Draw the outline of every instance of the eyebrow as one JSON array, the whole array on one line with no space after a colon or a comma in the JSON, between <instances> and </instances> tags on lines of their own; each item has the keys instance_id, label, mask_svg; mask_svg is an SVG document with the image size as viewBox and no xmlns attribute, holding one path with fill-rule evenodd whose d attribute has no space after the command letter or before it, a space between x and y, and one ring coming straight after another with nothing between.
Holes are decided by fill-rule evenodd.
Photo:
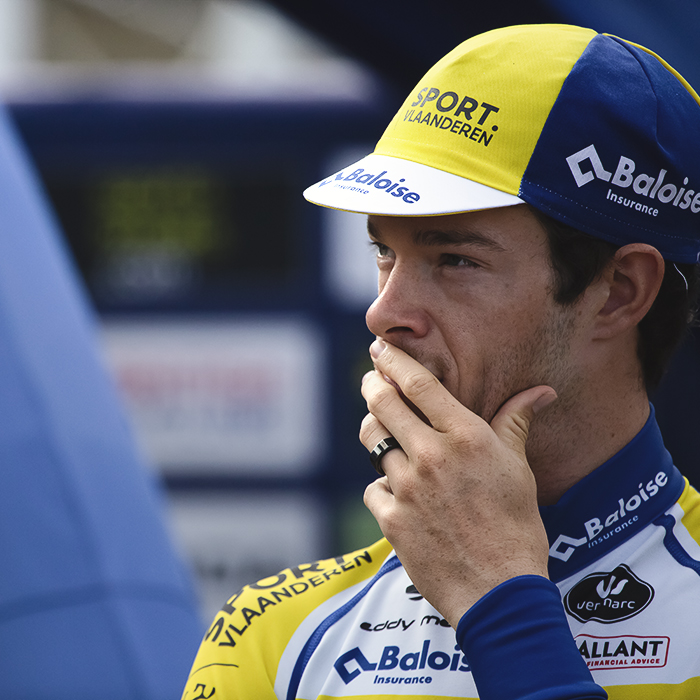
<instances>
[{"instance_id":1,"label":"eyebrow","mask_svg":"<svg viewBox=\"0 0 700 700\"><path fill-rule=\"evenodd\" d=\"M468 245L496 252L505 252L506 250L502 245L488 236L482 233L465 229L435 229L416 230L412 235L413 242L418 245L429 246L452 245ZM380 243L382 239L381 231L368 219L367 225L368 233Z\"/></svg>"}]
</instances>

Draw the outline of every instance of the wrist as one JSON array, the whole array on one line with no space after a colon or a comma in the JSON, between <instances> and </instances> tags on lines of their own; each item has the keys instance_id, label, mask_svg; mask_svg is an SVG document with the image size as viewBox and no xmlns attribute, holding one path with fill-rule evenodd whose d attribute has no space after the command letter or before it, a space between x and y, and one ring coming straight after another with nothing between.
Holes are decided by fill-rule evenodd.
<instances>
[{"instance_id":1,"label":"wrist","mask_svg":"<svg viewBox=\"0 0 700 700\"><path fill-rule=\"evenodd\" d=\"M533 698L566 697L606 698L606 694L595 683L573 640L562 604L558 588L546 578L538 575L526 575L511 579L496 587L464 614L457 626L457 640L472 670L480 697L491 700L519 697Z\"/></svg>"}]
</instances>

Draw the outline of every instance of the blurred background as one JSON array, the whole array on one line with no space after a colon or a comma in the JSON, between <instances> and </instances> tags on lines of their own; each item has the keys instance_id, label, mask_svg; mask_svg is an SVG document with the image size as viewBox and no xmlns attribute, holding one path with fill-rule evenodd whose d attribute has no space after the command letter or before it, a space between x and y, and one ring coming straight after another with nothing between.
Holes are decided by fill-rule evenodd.
<instances>
[{"instance_id":1,"label":"blurred background","mask_svg":"<svg viewBox=\"0 0 700 700\"><path fill-rule=\"evenodd\" d=\"M437 59L467 37L495 27L532 22L572 22L622 36L659 52L695 86L700 85L700 7L695 0L587 0L494 0L484 3L444 0L392 3L354 0L0 0L0 93L50 205L59 239L98 323L100 350L120 395L140 455L165 494L167 525L177 550L192 572L203 626L239 587L287 566L368 545L379 533L362 504L362 493L373 472L356 435L365 409L358 390L372 339L364 325L364 310L373 298L376 278L361 216L321 210L304 202L303 188L369 151L409 90ZM700 359L695 337L684 345L654 402L676 463L697 483Z\"/></svg>"}]
</instances>

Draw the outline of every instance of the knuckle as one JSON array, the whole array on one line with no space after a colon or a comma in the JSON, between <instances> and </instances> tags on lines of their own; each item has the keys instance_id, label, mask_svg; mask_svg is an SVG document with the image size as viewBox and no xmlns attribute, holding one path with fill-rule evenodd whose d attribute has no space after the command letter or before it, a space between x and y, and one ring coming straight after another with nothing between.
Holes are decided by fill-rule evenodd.
<instances>
[{"instance_id":1,"label":"knuckle","mask_svg":"<svg viewBox=\"0 0 700 700\"><path fill-rule=\"evenodd\" d=\"M460 454L467 454L476 458L490 451L491 443L490 435L483 431L472 428L468 429L462 428L453 432L452 437L452 444L454 451Z\"/></svg>"},{"instance_id":2,"label":"knuckle","mask_svg":"<svg viewBox=\"0 0 700 700\"><path fill-rule=\"evenodd\" d=\"M443 461L439 451L432 445L422 444L413 449L413 460L415 463L417 469L431 469L437 466Z\"/></svg>"},{"instance_id":3,"label":"knuckle","mask_svg":"<svg viewBox=\"0 0 700 700\"><path fill-rule=\"evenodd\" d=\"M401 508L392 505L375 510L373 514L383 534L391 541L396 533L401 529L403 521L401 513Z\"/></svg>"},{"instance_id":4,"label":"knuckle","mask_svg":"<svg viewBox=\"0 0 700 700\"><path fill-rule=\"evenodd\" d=\"M404 484L406 493L414 493L420 497L422 485L433 482L436 478L439 479L439 474L449 462L448 455L445 450L438 446L429 444L420 446L413 450L412 458L413 472L410 479Z\"/></svg>"},{"instance_id":5,"label":"knuckle","mask_svg":"<svg viewBox=\"0 0 700 700\"><path fill-rule=\"evenodd\" d=\"M511 424L511 429L516 435L524 440L526 440L529 434L530 421L527 416L517 413L510 416Z\"/></svg>"},{"instance_id":6,"label":"knuckle","mask_svg":"<svg viewBox=\"0 0 700 700\"><path fill-rule=\"evenodd\" d=\"M371 510L371 505L373 501L372 494L373 496L373 491L375 487L375 482L371 482L365 489L363 497L363 501L366 507Z\"/></svg>"},{"instance_id":7,"label":"knuckle","mask_svg":"<svg viewBox=\"0 0 700 700\"><path fill-rule=\"evenodd\" d=\"M383 533L391 540L398 529L399 529L400 519L395 513L393 509L388 509L383 515L381 522L381 528Z\"/></svg>"},{"instance_id":8,"label":"knuckle","mask_svg":"<svg viewBox=\"0 0 700 700\"><path fill-rule=\"evenodd\" d=\"M366 442L371 439L372 435L375 431L378 423L372 414L367 414L363 419L361 423L359 434L360 441L364 444Z\"/></svg>"},{"instance_id":9,"label":"knuckle","mask_svg":"<svg viewBox=\"0 0 700 700\"><path fill-rule=\"evenodd\" d=\"M376 371L369 371L363 378L362 383L360 389L362 396L366 398L373 392L377 382L377 375Z\"/></svg>"},{"instance_id":10,"label":"knuckle","mask_svg":"<svg viewBox=\"0 0 700 700\"><path fill-rule=\"evenodd\" d=\"M410 400L419 399L428 392L433 391L439 382L436 377L426 372L414 372L407 375L402 385L403 391Z\"/></svg>"},{"instance_id":11,"label":"knuckle","mask_svg":"<svg viewBox=\"0 0 700 700\"><path fill-rule=\"evenodd\" d=\"M391 385L384 383L383 385L374 390L373 394L367 398L367 403L368 407L372 413L379 413L388 408L398 395L395 389Z\"/></svg>"}]
</instances>

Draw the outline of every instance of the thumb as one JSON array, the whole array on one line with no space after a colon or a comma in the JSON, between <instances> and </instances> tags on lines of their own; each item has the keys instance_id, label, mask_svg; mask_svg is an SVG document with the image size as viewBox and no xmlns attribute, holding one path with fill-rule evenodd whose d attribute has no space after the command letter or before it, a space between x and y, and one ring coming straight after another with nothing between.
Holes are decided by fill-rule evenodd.
<instances>
[{"instance_id":1,"label":"thumb","mask_svg":"<svg viewBox=\"0 0 700 700\"><path fill-rule=\"evenodd\" d=\"M557 394L551 387L542 385L528 389L510 398L499 410L491 422L491 427L499 438L507 445L520 454L525 455L525 447L529 433L530 426L537 413L552 403L557 398Z\"/></svg>"}]
</instances>

